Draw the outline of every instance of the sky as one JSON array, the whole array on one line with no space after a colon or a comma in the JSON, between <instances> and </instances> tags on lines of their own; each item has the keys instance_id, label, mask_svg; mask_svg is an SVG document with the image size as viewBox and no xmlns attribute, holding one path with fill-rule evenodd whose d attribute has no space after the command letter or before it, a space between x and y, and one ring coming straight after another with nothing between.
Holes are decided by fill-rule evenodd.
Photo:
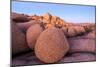
<instances>
[{"instance_id":1,"label":"sky","mask_svg":"<svg viewBox=\"0 0 100 67\"><path fill-rule=\"evenodd\" d=\"M42 15L48 12L53 15L57 16L65 20L65 21L77 23L86 23L86 22L90 23L94 23L95 21L95 13L96 9L95 11L95 6L78 5L68 4L62 4L48 3L44 3L40 2L42 3L36 2L24 2L16 1L12 1L12 12L22 13L26 14L31 15L33 14L34 16L34 14L41 15Z\"/></svg>"}]
</instances>

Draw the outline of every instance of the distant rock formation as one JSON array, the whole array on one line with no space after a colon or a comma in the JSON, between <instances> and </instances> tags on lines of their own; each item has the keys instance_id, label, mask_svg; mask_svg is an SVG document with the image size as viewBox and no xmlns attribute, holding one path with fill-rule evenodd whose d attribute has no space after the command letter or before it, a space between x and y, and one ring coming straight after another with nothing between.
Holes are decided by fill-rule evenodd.
<instances>
[{"instance_id":1,"label":"distant rock formation","mask_svg":"<svg viewBox=\"0 0 100 67\"><path fill-rule=\"evenodd\" d=\"M20 23L18 25L21 29L24 28L26 29L24 31L28 29L27 28L31 26L31 24L34 24L34 22L29 22L31 21L35 21L35 23L38 23L42 25L43 28L44 26L44 30L45 29L53 27L61 28L62 30L65 34L66 35L69 37L72 37L78 35L83 34L87 32L89 32L95 30L95 24L91 23L70 23L65 21L59 17L58 16L54 16L49 13L48 12L41 16L39 16L35 14L31 16L23 14L13 13L12 11L11 18L11 19L15 21L16 23ZM25 27L26 26L28 27Z\"/></svg>"}]
</instances>

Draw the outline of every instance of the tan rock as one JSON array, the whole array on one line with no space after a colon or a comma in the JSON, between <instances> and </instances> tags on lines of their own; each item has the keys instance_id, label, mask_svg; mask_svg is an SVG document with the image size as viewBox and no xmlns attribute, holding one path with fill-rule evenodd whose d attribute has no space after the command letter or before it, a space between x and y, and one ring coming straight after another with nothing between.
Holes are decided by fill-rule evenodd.
<instances>
[{"instance_id":1,"label":"tan rock","mask_svg":"<svg viewBox=\"0 0 100 67\"><path fill-rule=\"evenodd\" d=\"M54 25L50 24L46 24L45 29L55 27Z\"/></svg>"},{"instance_id":2,"label":"tan rock","mask_svg":"<svg viewBox=\"0 0 100 67\"><path fill-rule=\"evenodd\" d=\"M43 15L43 22L46 23L50 23L51 21L51 16L52 18L51 14L47 13Z\"/></svg>"},{"instance_id":3,"label":"tan rock","mask_svg":"<svg viewBox=\"0 0 100 67\"><path fill-rule=\"evenodd\" d=\"M27 31L27 34L26 32L28 46L33 50L34 50L35 42L36 44L37 39L42 31L43 31L42 27L38 24L34 24L36 25L33 25L30 27L29 28Z\"/></svg>"},{"instance_id":4,"label":"tan rock","mask_svg":"<svg viewBox=\"0 0 100 67\"><path fill-rule=\"evenodd\" d=\"M43 17L45 20L49 20L51 18L51 14L47 13L43 15Z\"/></svg>"},{"instance_id":5,"label":"tan rock","mask_svg":"<svg viewBox=\"0 0 100 67\"><path fill-rule=\"evenodd\" d=\"M67 36L70 37L76 36L76 33L73 26L69 26L71 27L68 27L67 32Z\"/></svg>"},{"instance_id":6,"label":"tan rock","mask_svg":"<svg viewBox=\"0 0 100 67\"><path fill-rule=\"evenodd\" d=\"M85 27L79 26L74 26L75 34L78 35L85 33L86 33L85 29L83 28Z\"/></svg>"},{"instance_id":7,"label":"tan rock","mask_svg":"<svg viewBox=\"0 0 100 67\"><path fill-rule=\"evenodd\" d=\"M38 39L37 40L35 47L35 53L38 58L42 61L46 63L54 63L62 59L63 56L64 58L64 55L68 52L69 48L69 45L66 38L65 37L62 31L59 29L52 27L54 28L49 28L42 32Z\"/></svg>"}]
</instances>

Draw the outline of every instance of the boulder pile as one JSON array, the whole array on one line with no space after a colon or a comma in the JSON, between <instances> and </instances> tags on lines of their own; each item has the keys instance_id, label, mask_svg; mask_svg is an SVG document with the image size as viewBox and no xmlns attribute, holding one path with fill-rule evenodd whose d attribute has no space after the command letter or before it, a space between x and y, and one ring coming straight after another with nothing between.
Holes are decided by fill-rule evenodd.
<instances>
[{"instance_id":1,"label":"boulder pile","mask_svg":"<svg viewBox=\"0 0 100 67\"><path fill-rule=\"evenodd\" d=\"M60 18L61 17L51 15L50 13L46 13L46 14L40 16L36 15L28 16L30 15L21 14L12 12L11 17L11 37L12 61L12 65L21 65L38 64L53 63L57 63L74 62L91 61L95 61L96 59L96 27L95 23L73 23L67 22Z\"/></svg>"}]
</instances>

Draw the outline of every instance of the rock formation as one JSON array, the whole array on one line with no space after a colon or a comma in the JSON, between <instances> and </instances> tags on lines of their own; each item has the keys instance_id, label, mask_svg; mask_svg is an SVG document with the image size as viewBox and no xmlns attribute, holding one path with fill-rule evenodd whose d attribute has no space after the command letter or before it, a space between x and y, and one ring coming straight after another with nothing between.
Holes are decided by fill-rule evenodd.
<instances>
[{"instance_id":1,"label":"rock formation","mask_svg":"<svg viewBox=\"0 0 100 67\"><path fill-rule=\"evenodd\" d=\"M40 44L41 46L42 47L46 49L47 47L49 51L50 50L51 50L49 46L51 44L49 43L49 45L47 44L49 42L51 42L51 36L42 36L42 35L44 31L46 31L48 29L56 28L60 30L64 35L65 39L67 39L67 41L69 45L69 51L64 53L64 56L60 56L62 57L58 60L60 61L52 60L57 63L69 62L73 62L90 61L94 61L96 60L95 56L96 58L96 27L95 23L72 23L68 22L57 16L52 15L49 13L48 13L41 15L34 15L36 14L29 16L29 15L14 13L12 12L11 16L11 20L15 22L16 26L15 27L17 26L21 33L17 32L14 27L12 27L12 30L11 30L13 34L12 37L13 41L12 46L13 51L12 52L19 55L17 56L12 59L12 64L15 65L19 65L36 64L45 64L42 62L44 59L42 58L42 61L38 59L36 58L40 58L36 56L36 54L38 52L34 52L34 50L30 51L30 53L26 52L26 54L21 54L23 55L18 54L19 52L22 53L23 53L23 49L25 51L27 51L26 48L29 50L30 48L35 49L33 48L37 46L35 46L38 41L39 46ZM59 42L56 41L58 40L53 40L54 45L56 45L56 47L51 47L56 49L57 45L58 45L62 46L58 43L60 43L62 43L62 41L60 42L60 40L61 40L65 40L60 38L64 37L62 35L55 38L54 37L60 33L59 30L57 34L56 33L57 32L53 31L54 33L52 33L53 39L59 39L59 40ZM44 43L40 43L38 40L39 37L40 39L41 40L45 38L46 37L45 41ZM31 30L28 32L28 36L24 36L27 35L27 30ZM15 46L18 52L14 50ZM43 53L41 53L42 49L41 49L40 53L38 53L43 55ZM29 43L26 42L29 42L34 44L31 44L31 47ZM59 48L58 46L57 51L61 48L60 46ZM34 25L38 25L41 26L41 28L37 26ZM31 36L28 38L27 39L25 38L29 36ZM48 42L47 43L46 41L47 38L48 40ZM62 50L60 49L62 52L66 49ZM12 21L11 24L13 26L13 23ZM46 62L49 63L54 63L52 62ZM16 36L16 33L20 33L18 34ZM19 44L16 43L17 40L18 42ZM40 47L37 49L38 51L40 48ZM43 37L41 39L40 36L41 36ZM23 47L19 47L19 45L21 46ZM27 59L29 60L27 63ZM15 44L16 44L17 44L16 47ZM24 42L21 43L19 42ZM44 52L46 53L45 50ZM54 53L49 53L52 54ZM42 31L41 30L42 27ZM32 39L31 37L32 35ZM18 39L19 36L19 40ZM24 40L26 39L26 41ZM44 58L46 58L45 56ZM50 60L49 58L48 60ZM23 36L20 36L21 35ZM32 41L33 40L35 41ZM14 49L13 47L14 46ZM55 52L56 54L56 51ZM22 59L23 58L25 59Z\"/></svg>"}]
</instances>

